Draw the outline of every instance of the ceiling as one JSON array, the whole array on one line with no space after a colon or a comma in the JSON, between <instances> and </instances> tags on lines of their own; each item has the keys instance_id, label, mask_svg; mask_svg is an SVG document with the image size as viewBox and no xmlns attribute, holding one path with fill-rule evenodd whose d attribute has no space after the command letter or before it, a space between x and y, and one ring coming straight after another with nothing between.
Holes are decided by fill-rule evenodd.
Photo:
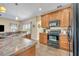
<instances>
[{"instance_id":1,"label":"ceiling","mask_svg":"<svg viewBox=\"0 0 79 59\"><path fill-rule=\"evenodd\" d=\"M47 12L52 10L52 11L56 9L58 5L59 6L60 5L65 6L67 4L63 3L18 3L17 5L14 3L0 3L0 6L4 6L7 10L6 13L0 13L1 14L0 18L1 17L7 18L15 20L17 16L19 19L19 20L23 20L36 16L44 14ZM39 8L43 9L40 11Z\"/></svg>"}]
</instances>

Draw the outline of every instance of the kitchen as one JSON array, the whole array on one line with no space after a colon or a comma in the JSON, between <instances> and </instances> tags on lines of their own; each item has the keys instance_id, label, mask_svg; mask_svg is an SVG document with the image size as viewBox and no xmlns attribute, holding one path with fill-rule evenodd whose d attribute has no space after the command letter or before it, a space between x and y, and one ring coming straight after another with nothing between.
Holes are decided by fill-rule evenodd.
<instances>
[{"instance_id":1,"label":"kitchen","mask_svg":"<svg viewBox=\"0 0 79 59\"><path fill-rule=\"evenodd\" d=\"M46 13L45 14L42 10L45 6L45 8L49 9L47 8L52 6L51 5L54 7L54 4L50 4L49 3L48 7L47 6L47 4L18 4L14 3L16 4L1 4L3 5L10 9L10 10L7 10L7 12L11 11L11 12L13 11L13 16L10 15L6 17L9 17L11 16L13 18L6 18L5 14L6 15L8 14L6 13L2 13L0 17L0 25L3 25L4 30L1 32L0 33L0 39L2 39L2 43L1 41L0 44L4 44L1 47L0 51L0 55L7 56L5 55L18 56L40 56L40 55L38 54L43 52L38 52L41 48L44 48L39 45L43 45L42 46L44 45L48 47L55 48L57 48L54 50L59 49L61 49L61 51L63 50L69 53L67 55L71 52L72 54L72 41L69 33L68 32L69 28L70 30L71 24L71 19L70 21L71 15L71 4L56 4L55 3L56 7L52 12L52 8L50 11L46 12L46 9L45 10ZM16 16L19 15L17 16L21 15L19 13L23 14L23 17L25 12L27 16L27 12L29 16L28 10L27 10L28 8L25 9L26 6L30 6L32 9L33 7L32 12L37 13L39 13L39 15L36 14L35 16L33 13L34 16L30 18L24 18L26 19L22 18L23 19L25 20L19 20L20 17L14 17L16 15ZM56 53L59 54L56 56L60 55L61 52ZM47 56L45 54L41 54L42 57L43 55ZM23 8L21 12L21 8L18 7L22 7ZM14 12L16 12L16 10L18 10L17 13L15 13ZM46 53L46 54L51 55L51 54L48 53ZM42 8L37 8L41 6ZM38 12L36 11L33 10L38 10ZM37 7L34 5L38 5ZM64 52L61 56L64 54L65 54ZM52 54L53 55L51 56L55 55L56 54ZM29 10L31 10L30 7ZM16 18L15 19L15 20L12 19ZM8 48L11 47L10 49ZM42 7L43 5L44 7ZM40 14L41 12L41 16ZM41 50L43 51L43 49ZM53 50L52 52L54 52ZM64 5L66 6L63 6ZM12 6L14 7L11 7ZM13 9L15 10L13 10L12 10Z\"/></svg>"},{"instance_id":2,"label":"kitchen","mask_svg":"<svg viewBox=\"0 0 79 59\"><path fill-rule=\"evenodd\" d=\"M72 51L72 47L73 49L72 44L73 44L72 41L71 36L69 36L70 34L68 32L72 25L71 24L71 20L72 22L71 17L72 16L71 13L72 13L71 10L72 12L71 5L68 5L62 8L59 8L60 7L62 6L58 6L58 7L59 9L54 11L41 16L41 25L43 29L44 27L43 32L42 31L39 35L39 42L42 44L54 47L59 49L63 49L68 51Z\"/></svg>"}]
</instances>

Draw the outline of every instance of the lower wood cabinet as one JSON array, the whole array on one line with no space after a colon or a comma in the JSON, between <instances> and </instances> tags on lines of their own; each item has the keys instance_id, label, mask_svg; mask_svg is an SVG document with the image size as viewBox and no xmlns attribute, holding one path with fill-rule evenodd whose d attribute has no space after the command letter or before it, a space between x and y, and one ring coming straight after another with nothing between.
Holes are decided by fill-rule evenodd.
<instances>
[{"instance_id":1,"label":"lower wood cabinet","mask_svg":"<svg viewBox=\"0 0 79 59\"><path fill-rule=\"evenodd\" d=\"M68 37L67 36L63 36L63 35L59 37L59 45L61 49L69 50L69 46Z\"/></svg>"},{"instance_id":2,"label":"lower wood cabinet","mask_svg":"<svg viewBox=\"0 0 79 59\"><path fill-rule=\"evenodd\" d=\"M20 52L21 51L16 52L16 54L14 55L19 56L35 56L36 54L36 50L35 45L30 48L25 50L26 51Z\"/></svg>"},{"instance_id":3,"label":"lower wood cabinet","mask_svg":"<svg viewBox=\"0 0 79 59\"><path fill-rule=\"evenodd\" d=\"M31 34L28 34L24 36L26 37L24 38L31 39Z\"/></svg>"},{"instance_id":4,"label":"lower wood cabinet","mask_svg":"<svg viewBox=\"0 0 79 59\"><path fill-rule=\"evenodd\" d=\"M59 35L59 45L60 49L69 50L69 45L68 36L61 35L60 37ZM47 45L48 41L48 37L47 33L40 33L39 37L39 41L42 45L43 44ZM72 42L70 42L70 49L72 52Z\"/></svg>"},{"instance_id":5,"label":"lower wood cabinet","mask_svg":"<svg viewBox=\"0 0 79 59\"><path fill-rule=\"evenodd\" d=\"M47 33L40 33L39 37L39 41L42 45L43 44L47 45L48 41L48 38Z\"/></svg>"}]
</instances>

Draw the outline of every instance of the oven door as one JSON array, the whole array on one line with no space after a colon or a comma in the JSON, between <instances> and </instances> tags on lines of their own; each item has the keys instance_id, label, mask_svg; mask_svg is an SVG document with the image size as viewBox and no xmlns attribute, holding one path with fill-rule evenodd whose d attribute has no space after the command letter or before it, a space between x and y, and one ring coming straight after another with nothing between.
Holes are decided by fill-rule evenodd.
<instances>
[{"instance_id":1,"label":"oven door","mask_svg":"<svg viewBox=\"0 0 79 59\"><path fill-rule=\"evenodd\" d=\"M58 44L59 46L58 41L58 36L48 35L48 45L53 47L58 48L59 47Z\"/></svg>"}]
</instances>

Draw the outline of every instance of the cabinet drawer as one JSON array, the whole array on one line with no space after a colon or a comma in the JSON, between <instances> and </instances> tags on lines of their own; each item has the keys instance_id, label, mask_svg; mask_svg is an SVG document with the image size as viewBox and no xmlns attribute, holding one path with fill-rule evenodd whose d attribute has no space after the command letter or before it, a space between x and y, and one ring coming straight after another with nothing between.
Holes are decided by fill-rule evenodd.
<instances>
[{"instance_id":1,"label":"cabinet drawer","mask_svg":"<svg viewBox=\"0 0 79 59\"><path fill-rule=\"evenodd\" d=\"M68 36L60 36L60 39L67 40L68 38Z\"/></svg>"},{"instance_id":2,"label":"cabinet drawer","mask_svg":"<svg viewBox=\"0 0 79 59\"><path fill-rule=\"evenodd\" d=\"M61 42L60 45L63 45L68 46L68 43L66 42Z\"/></svg>"},{"instance_id":3,"label":"cabinet drawer","mask_svg":"<svg viewBox=\"0 0 79 59\"><path fill-rule=\"evenodd\" d=\"M65 40L59 42L62 43L66 44L67 43L68 45L68 41L63 41Z\"/></svg>"},{"instance_id":4,"label":"cabinet drawer","mask_svg":"<svg viewBox=\"0 0 79 59\"><path fill-rule=\"evenodd\" d=\"M60 46L61 50L62 49L68 50L70 48L68 46L64 45Z\"/></svg>"}]
</instances>

